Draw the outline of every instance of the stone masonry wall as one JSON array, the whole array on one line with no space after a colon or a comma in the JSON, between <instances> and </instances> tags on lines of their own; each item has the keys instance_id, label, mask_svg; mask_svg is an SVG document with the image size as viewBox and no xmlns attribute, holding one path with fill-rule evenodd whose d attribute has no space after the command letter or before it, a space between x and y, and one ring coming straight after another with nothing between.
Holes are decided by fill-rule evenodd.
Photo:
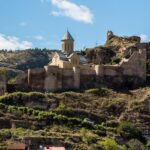
<instances>
[{"instance_id":1,"label":"stone masonry wall","mask_svg":"<svg viewBox=\"0 0 150 150\"><path fill-rule=\"evenodd\" d=\"M112 77L112 76L116 77L114 76L136 76L142 79L142 80L146 80L146 50L138 50L140 51L135 51L131 56L129 59L123 59L122 62L118 65L111 66L109 65L101 66L103 65L96 65L95 68L96 75L100 77L108 76Z\"/></svg>"},{"instance_id":2,"label":"stone masonry wall","mask_svg":"<svg viewBox=\"0 0 150 150\"><path fill-rule=\"evenodd\" d=\"M98 84L102 83L98 81L102 81L106 79L112 79L108 82L111 82L113 78L119 83L118 79L129 77L137 78L141 79L138 81L145 81L146 79L146 50L144 49L139 49L139 51L135 51L128 59L123 59L120 64L116 65L95 65L95 68L91 65L83 67L85 65L81 66L77 66L72 68L61 68L58 66L45 66L44 68L38 69L29 69L28 72L27 77L28 85L30 85L31 89L41 89L44 91L55 91L60 90L75 89L93 87Z\"/></svg>"}]
</instances>

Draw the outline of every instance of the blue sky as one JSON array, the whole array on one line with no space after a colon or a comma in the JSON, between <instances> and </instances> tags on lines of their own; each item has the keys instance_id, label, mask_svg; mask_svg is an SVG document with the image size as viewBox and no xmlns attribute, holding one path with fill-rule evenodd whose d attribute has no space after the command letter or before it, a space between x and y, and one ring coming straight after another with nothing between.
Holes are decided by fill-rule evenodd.
<instances>
[{"instance_id":1,"label":"blue sky","mask_svg":"<svg viewBox=\"0 0 150 150\"><path fill-rule=\"evenodd\" d=\"M128 36L133 35L137 35L141 36L143 41L149 41L150 33L150 10L149 8L150 4L150 0L0 0L0 49L4 48L11 49L22 49L31 47L35 47L53 49L60 49L60 41L66 30L68 28L75 40L75 47L78 51L84 47L93 47L97 44L95 43L102 44L106 41L106 32L111 29L115 34Z\"/></svg>"}]
</instances>

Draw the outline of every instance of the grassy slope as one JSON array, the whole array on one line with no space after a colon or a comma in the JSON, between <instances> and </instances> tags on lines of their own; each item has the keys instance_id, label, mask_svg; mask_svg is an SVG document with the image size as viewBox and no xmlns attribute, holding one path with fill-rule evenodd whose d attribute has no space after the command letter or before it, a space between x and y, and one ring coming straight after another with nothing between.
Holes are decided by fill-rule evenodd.
<instances>
[{"instance_id":1,"label":"grassy slope","mask_svg":"<svg viewBox=\"0 0 150 150\"><path fill-rule=\"evenodd\" d=\"M109 138L113 139L117 134L117 129L119 125L123 120L132 122L136 127L140 127L143 125L148 128L150 123L149 118L149 113L146 109L146 102L149 98L150 91L149 87L148 87L135 90L119 92L108 89L100 89L102 90L95 89L89 90L82 93L69 92L53 94L31 93L15 93L6 95L0 98L0 123L1 121L0 137L1 143L5 144L10 143L12 139L16 138L20 138L26 136L36 136L43 137L56 138L60 137L59 141L60 141L69 147L73 149L98 149L99 144L103 138ZM5 125L10 121L8 120L16 120L22 122L21 128L13 129ZM28 124L24 126L24 120ZM43 104L43 109L39 107ZM45 124L40 123L44 122Z\"/></svg>"}]
</instances>

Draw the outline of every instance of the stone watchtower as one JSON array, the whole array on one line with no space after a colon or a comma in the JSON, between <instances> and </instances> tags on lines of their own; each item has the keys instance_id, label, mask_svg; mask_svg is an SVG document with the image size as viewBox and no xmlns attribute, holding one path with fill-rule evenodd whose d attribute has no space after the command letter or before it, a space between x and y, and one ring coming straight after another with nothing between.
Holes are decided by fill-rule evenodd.
<instances>
[{"instance_id":1,"label":"stone watchtower","mask_svg":"<svg viewBox=\"0 0 150 150\"><path fill-rule=\"evenodd\" d=\"M67 30L66 34L64 36L61 41L62 42L61 46L62 44L62 48L61 48L63 53L67 54L68 55L72 53L73 53L74 49L74 40L72 36L71 35L68 30Z\"/></svg>"},{"instance_id":2,"label":"stone watchtower","mask_svg":"<svg viewBox=\"0 0 150 150\"><path fill-rule=\"evenodd\" d=\"M111 39L114 35L112 31L108 31L107 34L107 40Z\"/></svg>"}]
</instances>

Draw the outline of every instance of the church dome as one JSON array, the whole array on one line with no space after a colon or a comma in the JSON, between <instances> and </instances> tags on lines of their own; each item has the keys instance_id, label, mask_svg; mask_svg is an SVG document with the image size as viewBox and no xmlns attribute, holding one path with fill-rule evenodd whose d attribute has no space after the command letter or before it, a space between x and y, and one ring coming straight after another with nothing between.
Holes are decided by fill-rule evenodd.
<instances>
[{"instance_id":1,"label":"church dome","mask_svg":"<svg viewBox=\"0 0 150 150\"><path fill-rule=\"evenodd\" d=\"M68 30L63 37L62 40L62 41L69 40L74 41L74 39L70 33L69 32Z\"/></svg>"}]
</instances>

